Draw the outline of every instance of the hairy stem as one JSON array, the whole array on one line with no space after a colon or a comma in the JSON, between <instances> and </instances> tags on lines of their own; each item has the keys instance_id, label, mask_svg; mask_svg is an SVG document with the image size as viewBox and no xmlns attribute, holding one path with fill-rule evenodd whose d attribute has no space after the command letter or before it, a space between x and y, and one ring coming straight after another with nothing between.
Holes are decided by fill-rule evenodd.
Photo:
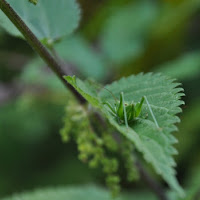
<instances>
[{"instance_id":1,"label":"hairy stem","mask_svg":"<svg viewBox=\"0 0 200 200\"><path fill-rule=\"evenodd\" d=\"M38 39L34 34L28 27L21 18L14 10L6 0L0 0L0 7L1 9L4 13L18 29L19 30L30 45L40 56L44 61L54 72L57 76L63 83L75 96L80 103L85 103L85 101L81 95L69 84L63 79L63 75L68 75L68 73L64 71L61 67L59 62L57 62L55 58L51 55L47 49Z\"/></svg>"},{"instance_id":2,"label":"hairy stem","mask_svg":"<svg viewBox=\"0 0 200 200\"><path fill-rule=\"evenodd\" d=\"M83 104L85 103L85 99L70 85L63 79L63 75L67 75L70 74L66 72L62 69L60 64L49 52L37 38L34 34L27 26L21 18L13 9L6 0L0 0L0 7L1 9L5 14L19 30L30 45L40 56L44 61L54 72L57 76L63 83L75 96L80 103ZM164 191L157 182L153 179L152 179L148 173L138 161L136 165L139 171L141 178L146 182L150 189L152 189L156 195L157 195L160 200L168 200L167 196L166 196ZM97 116L102 118L98 113Z\"/></svg>"}]
</instances>

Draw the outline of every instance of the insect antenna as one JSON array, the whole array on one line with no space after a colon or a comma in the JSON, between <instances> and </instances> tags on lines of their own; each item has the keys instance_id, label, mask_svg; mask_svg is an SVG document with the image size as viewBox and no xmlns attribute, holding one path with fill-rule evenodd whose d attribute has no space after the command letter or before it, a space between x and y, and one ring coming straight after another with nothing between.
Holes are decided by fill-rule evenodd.
<instances>
[{"instance_id":1,"label":"insect antenna","mask_svg":"<svg viewBox=\"0 0 200 200\"><path fill-rule=\"evenodd\" d=\"M148 101L146 96L144 96L145 100L147 103L147 105L149 109L153 119L158 129L159 128L160 128L154 114Z\"/></svg>"},{"instance_id":2,"label":"insect antenna","mask_svg":"<svg viewBox=\"0 0 200 200\"><path fill-rule=\"evenodd\" d=\"M117 97L108 89L104 87L101 87L106 90L111 94L117 104Z\"/></svg>"},{"instance_id":3,"label":"insect antenna","mask_svg":"<svg viewBox=\"0 0 200 200\"><path fill-rule=\"evenodd\" d=\"M116 103L117 103L118 99L117 98L110 90L105 87L104 87L93 81L91 82L94 84L99 88L104 89L111 94Z\"/></svg>"}]
</instances>

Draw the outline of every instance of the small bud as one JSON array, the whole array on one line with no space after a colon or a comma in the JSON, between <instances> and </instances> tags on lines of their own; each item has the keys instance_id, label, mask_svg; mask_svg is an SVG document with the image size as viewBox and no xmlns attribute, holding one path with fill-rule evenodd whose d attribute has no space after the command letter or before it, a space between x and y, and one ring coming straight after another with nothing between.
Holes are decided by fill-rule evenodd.
<instances>
[{"instance_id":1,"label":"small bud","mask_svg":"<svg viewBox=\"0 0 200 200\"><path fill-rule=\"evenodd\" d=\"M38 2L38 0L29 0L29 2L34 4L35 6Z\"/></svg>"},{"instance_id":2,"label":"small bud","mask_svg":"<svg viewBox=\"0 0 200 200\"><path fill-rule=\"evenodd\" d=\"M99 162L97 158L93 158L89 163L89 167L94 168L98 167Z\"/></svg>"}]
</instances>

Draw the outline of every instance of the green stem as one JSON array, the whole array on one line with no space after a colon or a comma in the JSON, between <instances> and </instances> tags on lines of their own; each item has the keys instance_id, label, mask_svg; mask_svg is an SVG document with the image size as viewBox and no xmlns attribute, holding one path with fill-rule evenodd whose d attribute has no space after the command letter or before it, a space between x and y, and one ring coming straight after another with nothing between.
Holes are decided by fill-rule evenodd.
<instances>
[{"instance_id":1,"label":"green stem","mask_svg":"<svg viewBox=\"0 0 200 200\"><path fill-rule=\"evenodd\" d=\"M76 97L79 101L81 104L85 103L85 99L70 85L63 79L63 75L68 75L63 70L60 65L44 46L42 44L37 38L32 31L31 31L20 17L13 9L6 0L0 0L0 8L11 21L18 29L19 30L30 45L40 56L54 72L63 83ZM138 168L142 178L146 181L149 186L157 195L161 200L167 200L167 198L162 188L158 187L157 184L148 174L142 167L141 165L137 163L136 165ZM98 113L97 116L99 117Z\"/></svg>"},{"instance_id":2,"label":"green stem","mask_svg":"<svg viewBox=\"0 0 200 200\"><path fill-rule=\"evenodd\" d=\"M28 27L21 18L14 10L6 0L0 0L0 7L1 9L4 13L11 21L17 28L22 34L29 44L40 56L44 61L52 70L62 82L75 96L80 103L85 103L85 101L81 95L70 85L63 79L63 75L68 75L68 73L65 73L58 62L55 59L49 52L46 47L42 44L34 34Z\"/></svg>"}]
</instances>

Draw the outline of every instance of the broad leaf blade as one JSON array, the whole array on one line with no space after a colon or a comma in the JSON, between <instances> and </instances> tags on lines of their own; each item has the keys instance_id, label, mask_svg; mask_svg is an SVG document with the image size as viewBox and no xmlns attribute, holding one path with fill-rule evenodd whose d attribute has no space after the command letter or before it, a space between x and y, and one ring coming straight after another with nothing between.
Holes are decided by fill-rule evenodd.
<instances>
[{"instance_id":1,"label":"broad leaf blade","mask_svg":"<svg viewBox=\"0 0 200 200\"><path fill-rule=\"evenodd\" d=\"M86 85L78 79L73 81L71 81L71 77L67 77L68 82L74 86L87 100L95 106L99 107L106 117L108 118L109 122L131 141L134 143L138 151L142 153L146 161L152 164L157 173L161 175L163 178L170 186L174 190L181 196L185 194L176 180L174 167L175 163L172 156L176 151L172 145L177 141L171 132L177 130L175 123L179 122L179 118L174 116L182 110L178 107L184 103L178 99L183 95L182 88L177 88L179 84L159 74L154 75L150 73L148 74L140 74L136 76L131 76L127 78L123 78L120 80L115 82L110 85L106 86L118 99L120 92L124 92L125 97L125 101L132 102L130 101L138 102L144 94L150 103L155 116L158 122L160 128L157 128L145 103L142 109L142 112L138 120L131 124L129 124L128 130L125 125L119 125L116 119L110 114L109 109L101 103L106 101L114 104L115 101L110 93L103 89L97 97L93 92L93 85ZM145 117L148 112L148 116L146 119Z\"/></svg>"},{"instance_id":2,"label":"broad leaf blade","mask_svg":"<svg viewBox=\"0 0 200 200\"><path fill-rule=\"evenodd\" d=\"M50 43L60 39L60 38L65 36L71 34L78 25L80 17L80 10L75 0L59 0L58 2L53 0L42 0L38 2L36 6L24 0L7 0L10 4L27 25L39 39L45 42ZM1 26L7 30L11 34L15 36L21 36L20 32L14 26L4 14L4 13L0 12L0 16Z\"/></svg>"},{"instance_id":3,"label":"broad leaf blade","mask_svg":"<svg viewBox=\"0 0 200 200\"><path fill-rule=\"evenodd\" d=\"M103 58L100 54L96 52L86 39L80 35L74 35L70 37L68 37L61 42L56 45L55 48L59 55L65 60L73 66L76 66L77 69L80 73L82 75L85 77L91 77L95 79L96 80L101 80L106 77L105 76L107 71L105 62Z\"/></svg>"},{"instance_id":4,"label":"broad leaf blade","mask_svg":"<svg viewBox=\"0 0 200 200\"><path fill-rule=\"evenodd\" d=\"M200 75L200 51L193 51L195 52L185 54L175 60L169 61L159 67L159 68L155 70L163 73L166 74L171 77L175 77L182 80L187 80L196 77Z\"/></svg>"},{"instance_id":5,"label":"broad leaf blade","mask_svg":"<svg viewBox=\"0 0 200 200\"><path fill-rule=\"evenodd\" d=\"M154 21L157 14L157 9L154 3L147 1L141 1L130 3L127 5L116 11L112 8L111 11L114 10L115 12L112 12L110 17L107 20L104 28L103 29L103 33L101 41L101 45L102 49L105 53L109 60L117 64L122 64L133 58L138 58L144 51L145 46L147 42L147 34L151 31L151 27Z\"/></svg>"},{"instance_id":6,"label":"broad leaf blade","mask_svg":"<svg viewBox=\"0 0 200 200\"><path fill-rule=\"evenodd\" d=\"M134 143L139 151L143 153L145 160L152 164L157 173L161 175L170 186L175 190L179 192L179 194L183 194L182 190L176 180L175 176L175 172L173 168L175 163L171 155L177 152L171 145L177 140L169 133L176 130L175 123L179 122L179 119L174 115L181 111L178 106L184 103L178 99L182 94L177 92L181 92L183 90L180 88L176 88L177 84L163 76L159 75L153 75L149 73L145 75L141 74L136 76L131 76L127 78L124 78L106 87L108 89L116 96L119 96L119 92L123 91L125 96L125 100L131 102L131 101L138 102L142 96L146 96L150 104L154 114L158 122L160 129L157 128L153 120L146 104L144 104L141 116L134 124L130 125L130 129L128 129L124 126L119 125L116 121L104 107L104 112L107 116L111 124L114 126L129 139ZM107 92L103 90L100 94L102 101L108 101L113 104L113 99ZM148 113L148 117L146 120L145 117L146 113Z\"/></svg>"}]
</instances>

